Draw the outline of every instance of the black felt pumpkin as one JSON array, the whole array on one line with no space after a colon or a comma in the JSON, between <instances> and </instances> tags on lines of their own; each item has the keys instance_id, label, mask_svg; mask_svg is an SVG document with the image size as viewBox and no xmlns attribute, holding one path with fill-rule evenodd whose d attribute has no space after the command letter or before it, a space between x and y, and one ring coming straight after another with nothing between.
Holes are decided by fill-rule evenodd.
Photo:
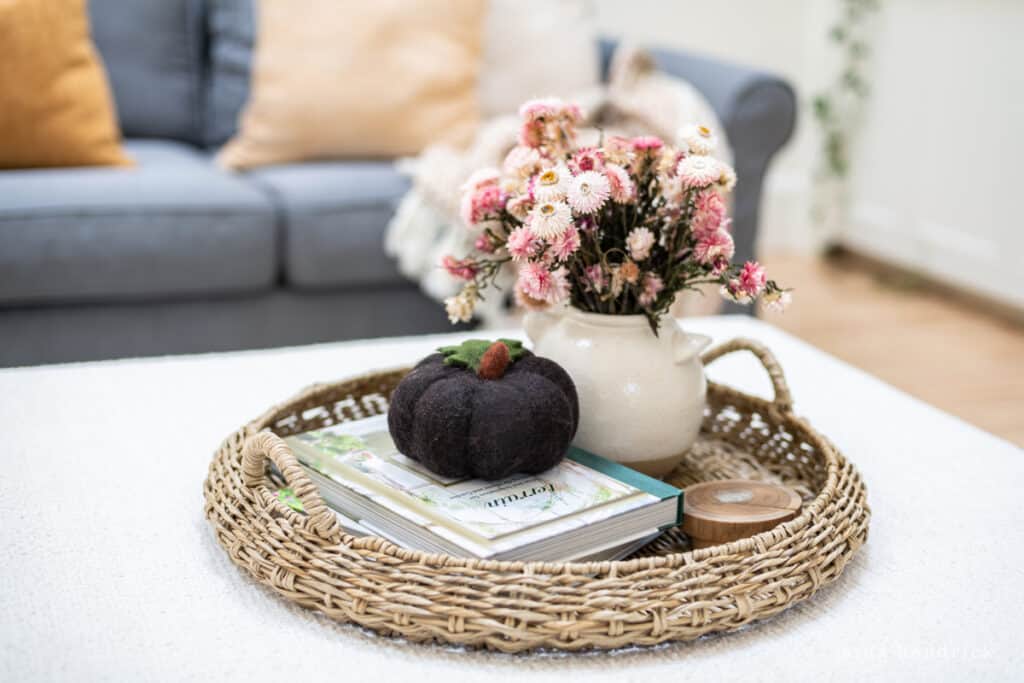
<instances>
[{"instance_id":1,"label":"black felt pumpkin","mask_svg":"<svg viewBox=\"0 0 1024 683\"><path fill-rule=\"evenodd\" d=\"M576 389L568 373L553 361L535 356L514 340L471 340L455 347L445 347L422 360L397 386L391 397L388 418L390 432L399 450L434 472L449 477L499 479L514 473L537 473L552 467L563 458L578 427L579 411Z\"/></svg>"}]
</instances>

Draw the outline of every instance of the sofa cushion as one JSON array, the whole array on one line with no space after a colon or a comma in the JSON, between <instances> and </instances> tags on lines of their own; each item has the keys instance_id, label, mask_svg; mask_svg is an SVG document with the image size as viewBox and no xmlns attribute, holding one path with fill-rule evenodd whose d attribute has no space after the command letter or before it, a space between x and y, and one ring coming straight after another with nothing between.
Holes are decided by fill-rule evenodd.
<instances>
[{"instance_id":1,"label":"sofa cushion","mask_svg":"<svg viewBox=\"0 0 1024 683\"><path fill-rule=\"evenodd\" d=\"M206 156L181 143L153 141L127 141L126 149L138 166L126 169L92 168L0 172L0 305L150 298L266 289L275 281L277 273L275 213L270 201L259 189L241 179L219 171Z\"/></svg>"},{"instance_id":2,"label":"sofa cushion","mask_svg":"<svg viewBox=\"0 0 1024 683\"><path fill-rule=\"evenodd\" d=\"M284 273L287 280L296 286L318 288L334 286L365 285L406 282L383 249L384 231L400 199L409 187L409 180L397 171L391 161L347 161L310 163L269 167L250 172L247 177L267 188L278 204L284 229Z\"/></svg>"},{"instance_id":3,"label":"sofa cushion","mask_svg":"<svg viewBox=\"0 0 1024 683\"><path fill-rule=\"evenodd\" d=\"M198 144L202 143L204 22L203 0L89 0L93 38L104 60L112 86L123 133L129 137L154 137L174 139Z\"/></svg>"},{"instance_id":4,"label":"sofa cushion","mask_svg":"<svg viewBox=\"0 0 1024 683\"><path fill-rule=\"evenodd\" d=\"M239 116L248 98L251 65L256 27L254 0L219 0L209 5L206 18L209 41L209 72L205 95L204 143L211 148L222 145L237 132Z\"/></svg>"}]
</instances>

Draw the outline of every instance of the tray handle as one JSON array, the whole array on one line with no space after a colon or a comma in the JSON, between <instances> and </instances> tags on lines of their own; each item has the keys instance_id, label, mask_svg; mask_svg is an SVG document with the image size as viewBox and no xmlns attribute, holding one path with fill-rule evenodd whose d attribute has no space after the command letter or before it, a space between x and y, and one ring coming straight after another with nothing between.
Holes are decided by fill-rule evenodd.
<instances>
[{"instance_id":1,"label":"tray handle","mask_svg":"<svg viewBox=\"0 0 1024 683\"><path fill-rule=\"evenodd\" d=\"M314 533L323 538L330 539L340 537L341 528L333 512L323 503L316 486L302 470L290 448L280 437L270 431L261 431L247 438L243 448L242 461L242 473L243 483L250 488L266 485L266 462L268 458L276 465L303 506Z\"/></svg>"},{"instance_id":2,"label":"tray handle","mask_svg":"<svg viewBox=\"0 0 1024 683\"><path fill-rule=\"evenodd\" d=\"M737 351L748 351L756 356L769 375L773 387L774 395L772 403L781 411L785 413L792 413L793 409L792 397L782 369L773 353L766 346L759 342L748 338L734 338L707 351L700 357L705 366L721 357Z\"/></svg>"}]
</instances>

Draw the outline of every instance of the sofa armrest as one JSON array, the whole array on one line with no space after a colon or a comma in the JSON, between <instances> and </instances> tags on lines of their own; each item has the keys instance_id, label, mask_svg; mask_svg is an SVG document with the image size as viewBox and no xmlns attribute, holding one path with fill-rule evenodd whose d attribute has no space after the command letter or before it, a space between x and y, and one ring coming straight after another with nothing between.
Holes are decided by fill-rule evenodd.
<instances>
[{"instance_id":1,"label":"sofa armrest","mask_svg":"<svg viewBox=\"0 0 1024 683\"><path fill-rule=\"evenodd\" d=\"M781 78L759 70L681 51L662 49L649 49L661 71L687 81L697 88L711 104L724 128L734 155L734 164L738 177L733 206L733 226L737 260L753 259L759 218L759 206L764 175L771 160L792 135L796 124L797 102L793 88ZM601 44L603 70L605 74L616 45L615 41L603 40Z\"/></svg>"}]
</instances>

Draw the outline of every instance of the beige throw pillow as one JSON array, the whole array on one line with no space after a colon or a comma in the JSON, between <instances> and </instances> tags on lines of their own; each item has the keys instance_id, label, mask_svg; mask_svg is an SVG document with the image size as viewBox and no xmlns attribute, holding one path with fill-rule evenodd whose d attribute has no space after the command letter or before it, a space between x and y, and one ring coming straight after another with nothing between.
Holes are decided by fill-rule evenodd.
<instances>
[{"instance_id":1,"label":"beige throw pillow","mask_svg":"<svg viewBox=\"0 0 1024 683\"><path fill-rule=\"evenodd\" d=\"M482 71L479 86L482 113L485 118L516 113L523 101L543 97L578 98L581 93L597 88L601 82L600 52L596 10L588 0L491 0L485 21Z\"/></svg>"},{"instance_id":2,"label":"beige throw pillow","mask_svg":"<svg viewBox=\"0 0 1024 683\"><path fill-rule=\"evenodd\" d=\"M486 0L376 0L367 3L350 0L259 0L259 22L249 98L241 116L239 133L221 150L218 159L226 167L238 169L284 162L326 158L391 157L416 153L432 142L443 141L462 145L470 140L479 119L477 85L481 59L481 39Z\"/></svg>"}]
</instances>

